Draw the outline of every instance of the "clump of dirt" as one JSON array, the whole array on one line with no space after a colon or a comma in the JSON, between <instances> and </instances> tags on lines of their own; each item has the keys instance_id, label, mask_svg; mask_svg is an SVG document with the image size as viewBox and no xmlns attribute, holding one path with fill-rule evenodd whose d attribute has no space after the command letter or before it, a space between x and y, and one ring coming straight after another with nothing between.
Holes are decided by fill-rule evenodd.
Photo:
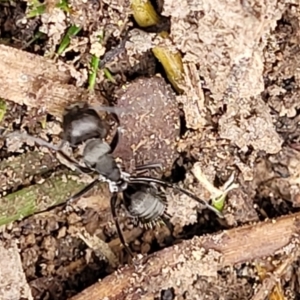
<instances>
[{"instance_id":1,"label":"clump of dirt","mask_svg":"<svg viewBox=\"0 0 300 300\"><path fill-rule=\"evenodd\" d=\"M295 136L297 128L292 128L293 120L298 115L299 105L297 100L299 97L299 90L300 78L298 65L299 57L299 21L298 14L300 9L295 6L291 5L290 9L286 10L278 24L277 29L270 38L269 42L264 52L265 52L264 76L265 84L264 98L272 109L278 114L279 119L277 130L283 137L286 142L287 135L288 136L293 138L293 133Z\"/></svg>"},{"instance_id":2,"label":"clump of dirt","mask_svg":"<svg viewBox=\"0 0 300 300\"><path fill-rule=\"evenodd\" d=\"M121 157L124 163L125 170L131 170L133 165L142 165L155 162L161 164L165 172L170 172L174 162L178 157L176 150L176 139L179 138L180 124L179 111L175 99L175 95L162 77L153 77L150 79L140 78L123 87L117 91L115 96L118 100L118 107L125 111L120 114L121 130L120 139L114 154L117 157ZM133 134L132 130L134 126L137 130Z\"/></svg>"},{"instance_id":3,"label":"clump of dirt","mask_svg":"<svg viewBox=\"0 0 300 300\"><path fill-rule=\"evenodd\" d=\"M21 257L22 265L34 299L56 298L65 299L73 295L77 290L79 286L81 290L93 283L95 274L99 278L103 277L106 273L105 271L107 264L104 259L96 256L89 250L84 242L79 237L74 234L74 227L83 228L82 218L71 213L53 214L47 216L27 219L15 226L10 230L8 229L4 235L5 240L14 240L18 237L18 243Z\"/></svg>"}]
</instances>

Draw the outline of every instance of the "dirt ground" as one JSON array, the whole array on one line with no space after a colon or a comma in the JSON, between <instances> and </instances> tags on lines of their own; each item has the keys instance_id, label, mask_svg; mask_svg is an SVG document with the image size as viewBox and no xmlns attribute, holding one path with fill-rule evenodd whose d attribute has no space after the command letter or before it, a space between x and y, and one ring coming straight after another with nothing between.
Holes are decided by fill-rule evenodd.
<instances>
[{"instance_id":1,"label":"dirt ground","mask_svg":"<svg viewBox=\"0 0 300 300\"><path fill-rule=\"evenodd\" d=\"M0 70L0 176L0 300L32 299L68 299L79 294L76 299L300 299L299 267L300 259L298 236L300 197L300 118L300 6L298 0L244 0L240 1L218 0L205 1L185 0L178 2L173 0L141 1L112 0L26 1L3 0L0 4L0 56L5 68ZM139 260L137 267L122 247L116 231L109 207L110 194L106 184L100 184L73 205L64 205L50 209L54 205L63 202L93 180L91 176L80 174L53 151L37 145L29 138L3 138L6 133L20 131L58 145L62 138L62 112L66 104L84 100L100 106L106 105L115 106L122 132L114 155L126 170L131 171L134 165L155 162L161 163L165 169L153 175L190 190L207 202L226 195L222 219L204 206L171 189L165 190L170 217L164 226L141 228L128 214L120 201L118 215L125 238L134 254L155 255L148 261ZM99 109L99 113L107 123L110 141L116 128L115 118ZM134 279L135 285L131 290L124 277L139 274L147 274ZM63 150L80 160L82 147L74 151L67 146ZM94 285L96 290L100 279L98 295L79 293ZM226 245L218 245L217 236L227 233ZM116 274L124 275L120 280L124 286L113 284ZM294 218L293 226L275 225ZM294 227L291 237L284 245L283 239L288 237L288 228ZM23 82L17 72L25 72L28 80ZM265 226L272 218L275 230ZM180 258L175 266L171 263L178 254ZM248 236L252 244L242 239ZM99 293L106 284L106 292Z\"/></svg>"}]
</instances>

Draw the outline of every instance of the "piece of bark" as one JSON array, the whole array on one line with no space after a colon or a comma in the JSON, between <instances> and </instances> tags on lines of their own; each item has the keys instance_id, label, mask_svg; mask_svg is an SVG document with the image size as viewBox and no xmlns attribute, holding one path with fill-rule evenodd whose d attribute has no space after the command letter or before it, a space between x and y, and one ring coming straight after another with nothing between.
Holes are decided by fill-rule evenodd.
<instances>
[{"instance_id":1,"label":"piece of bark","mask_svg":"<svg viewBox=\"0 0 300 300\"><path fill-rule=\"evenodd\" d=\"M24 299L33 300L30 288L26 280L25 273L24 273L16 240L12 240L9 245L5 245L0 240L0 258L1 256L0 265L0 299L12 300L15 299Z\"/></svg>"},{"instance_id":2,"label":"piece of bark","mask_svg":"<svg viewBox=\"0 0 300 300\"><path fill-rule=\"evenodd\" d=\"M232 229L215 234L194 238L156 253L148 258L146 262L137 266L127 266L88 288L76 296L71 300L96 299L142 299L153 299L163 289L176 286L179 293L184 292L194 281L196 276L216 276L217 271L227 266L250 261L256 258L272 255L290 243L295 234L298 234L300 227L300 213L297 213L274 220Z\"/></svg>"},{"instance_id":3,"label":"piece of bark","mask_svg":"<svg viewBox=\"0 0 300 300\"><path fill-rule=\"evenodd\" d=\"M80 88L68 83L72 81L71 71L71 67L61 62L56 62L52 60L4 45L0 45L0 75L0 98L12 101L20 105L24 104L30 107L40 108L57 117L61 118L64 108L69 105L81 101L87 101L90 103L96 103L100 104L105 103L104 97L88 92L85 88Z\"/></svg>"}]
</instances>

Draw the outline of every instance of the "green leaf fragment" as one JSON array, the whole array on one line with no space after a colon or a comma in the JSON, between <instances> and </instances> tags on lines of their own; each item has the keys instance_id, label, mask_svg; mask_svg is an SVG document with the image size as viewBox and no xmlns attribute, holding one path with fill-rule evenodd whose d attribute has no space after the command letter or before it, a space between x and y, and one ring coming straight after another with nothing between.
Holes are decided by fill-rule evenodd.
<instances>
[{"instance_id":1,"label":"green leaf fragment","mask_svg":"<svg viewBox=\"0 0 300 300\"><path fill-rule=\"evenodd\" d=\"M108 69L106 68L104 68L103 71L106 78L110 81L114 83L115 83L115 80Z\"/></svg>"},{"instance_id":2,"label":"green leaf fragment","mask_svg":"<svg viewBox=\"0 0 300 300\"><path fill-rule=\"evenodd\" d=\"M37 0L31 0L28 6L28 10L27 15L26 13L27 18L34 18L34 17L42 15L45 11L46 9L46 5Z\"/></svg>"},{"instance_id":3,"label":"green leaf fragment","mask_svg":"<svg viewBox=\"0 0 300 300\"><path fill-rule=\"evenodd\" d=\"M88 85L89 90L93 90L96 82L97 72L99 64L100 59L97 56L93 55L92 57L91 64L91 68L88 81L89 87Z\"/></svg>"},{"instance_id":4,"label":"green leaf fragment","mask_svg":"<svg viewBox=\"0 0 300 300\"><path fill-rule=\"evenodd\" d=\"M227 194L224 194L212 200L212 206L217 209L217 210L221 212L222 211L224 207L225 201Z\"/></svg>"},{"instance_id":5,"label":"green leaf fragment","mask_svg":"<svg viewBox=\"0 0 300 300\"><path fill-rule=\"evenodd\" d=\"M2 99L0 99L0 122L1 122L5 115L7 108L6 102Z\"/></svg>"},{"instance_id":6,"label":"green leaf fragment","mask_svg":"<svg viewBox=\"0 0 300 300\"><path fill-rule=\"evenodd\" d=\"M62 54L69 45L72 37L76 36L80 31L81 29L82 28L75 25L72 25L68 30L61 43L57 51L57 54L60 55Z\"/></svg>"},{"instance_id":7,"label":"green leaf fragment","mask_svg":"<svg viewBox=\"0 0 300 300\"><path fill-rule=\"evenodd\" d=\"M232 173L228 180L225 183L222 188L223 192L221 195L212 199L212 204L217 210L222 211L224 207L226 198L229 191L234 190L232 189L236 189L240 186L236 183L234 183L234 177L235 179L234 173Z\"/></svg>"},{"instance_id":8,"label":"green leaf fragment","mask_svg":"<svg viewBox=\"0 0 300 300\"><path fill-rule=\"evenodd\" d=\"M62 10L67 13L71 13L69 12L71 11L69 5L68 0L60 0L56 6L58 8Z\"/></svg>"}]
</instances>

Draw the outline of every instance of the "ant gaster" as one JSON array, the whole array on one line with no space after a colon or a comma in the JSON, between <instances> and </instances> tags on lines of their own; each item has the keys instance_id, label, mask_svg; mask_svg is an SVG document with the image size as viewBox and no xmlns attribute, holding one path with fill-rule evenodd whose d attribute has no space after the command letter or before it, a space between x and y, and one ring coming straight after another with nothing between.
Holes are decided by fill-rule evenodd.
<instances>
[{"instance_id":1,"label":"ant gaster","mask_svg":"<svg viewBox=\"0 0 300 300\"><path fill-rule=\"evenodd\" d=\"M166 218L172 217L166 212L167 204L166 195L162 192L161 192L156 188L152 186L148 185L135 184L133 185L129 184L127 188L123 193L123 201L126 208L130 215L135 218L140 222L147 227L151 227L157 223L164 223L162 219Z\"/></svg>"},{"instance_id":2,"label":"ant gaster","mask_svg":"<svg viewBox=\"0 0 300 300\"><path fill-rule=\"evenodd\" d=\"M74 147L81 143L85 143L83 154L83 161L86 166L83 166L63 152L61 148L53 145L41 139L19 133L13 133L9 136L16 136L33 139L38 144L53 149L61 155L81 172L98 174L98 177L76 194L68 199L66 203L70 203L82 196L94 187L98 182L107 182L111 193L110 205L112 214L120 240L127 252L132 256L133 255L124 238L118 220L116 209L119 192L123 194L124 204L130 215L134 217L143 224L151 225L159 221L164 217L171 217L166 213L167 203L163 194L159 191L158 187L167 188L171 188L188 196L194 200L204 205L222 218L222 214L212 206L189 191L163 180L148 176L139 176L130 174L123 171L116 161L112 154L117 144L119 136L118 129L110 145L103 140L106 136L108 131L107 127L98 114L96 108L92 107L87 104L79 104L65 110L63 117L63 142L68 142ZM156 163L136 167L136 172L159 167ZM109 110L119 125L119 119L112 109Z\"/></svg>"}]
</instances>

